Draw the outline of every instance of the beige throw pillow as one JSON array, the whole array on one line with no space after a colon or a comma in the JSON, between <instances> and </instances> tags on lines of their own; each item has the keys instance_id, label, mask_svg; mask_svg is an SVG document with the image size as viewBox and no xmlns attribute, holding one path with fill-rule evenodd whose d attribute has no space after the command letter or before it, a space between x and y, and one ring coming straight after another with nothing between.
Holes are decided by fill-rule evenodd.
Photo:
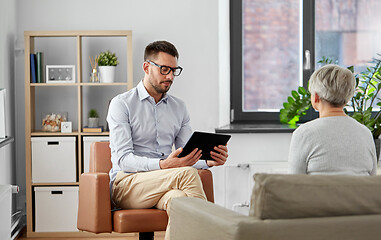
<instances>
[{"instance_id":1,"label":"beige throw pillow","mask_svg":"<svg viewBox=\"0 0 381 240\"><path fill-rule=\"evenodd\" d=\"M255 184L251 200L251 204L250 215L263 219L283 219L313 217L338 216L352 215L381 214L381 176L354 176L332 175L298 175L264 174L255 174L254 177Z\"/></svg>"}]
</instances>

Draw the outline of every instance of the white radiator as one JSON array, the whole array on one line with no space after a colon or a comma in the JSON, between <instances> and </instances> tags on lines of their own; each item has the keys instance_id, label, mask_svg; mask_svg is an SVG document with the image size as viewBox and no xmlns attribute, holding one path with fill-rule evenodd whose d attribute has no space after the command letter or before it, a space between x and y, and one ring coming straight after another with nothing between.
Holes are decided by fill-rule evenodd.
<instances>
[{"instance_id":1,"label":"white radiator","mask_svg":"<svg viewBox=\"0 0 381 240\"><path fill-rule=\"evenodd\" d=\"M18 186L4 185L0 185L0 239L2 240L15 239L18 235L23 227L20 223L23 215L21 211L12 214L12 193L18 193L19 189Z\"/></svg>"},{"instance_id":2,"label":"white radiator","mask_svg":"<svg viewBox=\"0 0 381 240\"><path fill-rule=\"evenodd\" d=\"M11 229L12 201L12 189L11 185L0 185L0 239L11 239Z\"/></svg>"},{"instance_id":3,"label":"white radiator","mask_svg":"<svg viewBox=\"0 0 381 240\"><path fill-rule=\"evenodd\" d=\"M244 215L249 215L250 200L254 185L254 181L253 176L256 173L278 173L287 174L288 164L286 161L281 161L277 162L256 162L246 163L234 165L225 165L225 207Z\"/></svg>"}]
</instances>

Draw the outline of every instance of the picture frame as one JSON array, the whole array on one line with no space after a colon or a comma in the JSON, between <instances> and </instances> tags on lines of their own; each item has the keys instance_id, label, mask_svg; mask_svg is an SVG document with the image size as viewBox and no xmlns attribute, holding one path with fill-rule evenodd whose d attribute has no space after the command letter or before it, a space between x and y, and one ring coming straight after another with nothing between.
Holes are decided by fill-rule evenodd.
<instances>
[{"instance_id":1,"label":"picture frame","mask_svg":"<svg viewBox=\"0 0 381 240\"><path fill-rule=\"evenodd\" d=\"M64 133L71 133L72 131L72 122L68 121L69 122L61 122L61 132Z\"/></svg>"},{"instance_id":2,"label":"picture frame","mask_svg":"<svg viewBox=\"0 0 381 240\"><path fill-rule=\"evenodd\" d=\"M76 82L75 65L46 65L46 83L74 83Z\"/></svg>"}]
</instances>

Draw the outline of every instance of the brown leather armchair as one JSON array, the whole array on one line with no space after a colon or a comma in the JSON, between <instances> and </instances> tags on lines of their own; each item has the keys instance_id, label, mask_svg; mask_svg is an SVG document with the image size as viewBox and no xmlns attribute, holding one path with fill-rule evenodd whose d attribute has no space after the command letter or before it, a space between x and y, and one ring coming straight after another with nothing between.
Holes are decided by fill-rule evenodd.
<instances>
[{"instance_id":1,"label":"brown leather armchair","mask_svg":"<svg viewBox=\"0 0 381 240\"><path fill-rule=\"evenodd\" d=\"M126 233L139 232L139 239L153 239L153 232L158 231L165 231L167 226L168 218L166 211L155 209L138 209L120 210L112 211L109 186L109 177L108 173L112 166L111 159L111 151L109 147L109 142L93 142L90 148L90 164L89 173L84 173L80 176L79 187L79 201L77 227L79 230L97 233L112 233L110 232ZM209 202L214 202L212 173L208 170L199 170L199 174L203 183L203 187Z\"/></svg>"}]
</instances>

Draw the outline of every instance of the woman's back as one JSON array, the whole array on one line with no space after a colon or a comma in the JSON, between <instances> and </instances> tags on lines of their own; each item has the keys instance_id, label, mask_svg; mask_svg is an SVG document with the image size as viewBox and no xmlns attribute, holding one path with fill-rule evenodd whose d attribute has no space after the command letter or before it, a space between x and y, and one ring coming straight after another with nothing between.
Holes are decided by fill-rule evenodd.
<instances>
[{"instance_id":1,"label":"woman's back","mask_svg":"<svg viewBox=\"0 0 381 240\"><path fill-rule=\"evenodd\" d=\"M376 160L375 145L370 130L349 116L334 116L332 117L326 117L317 119L304 124L294 131L291 143L289 157L289 172L295 174L334 174L357 175L374 175L376 172Z\"/></svg>"}]
</instances>

